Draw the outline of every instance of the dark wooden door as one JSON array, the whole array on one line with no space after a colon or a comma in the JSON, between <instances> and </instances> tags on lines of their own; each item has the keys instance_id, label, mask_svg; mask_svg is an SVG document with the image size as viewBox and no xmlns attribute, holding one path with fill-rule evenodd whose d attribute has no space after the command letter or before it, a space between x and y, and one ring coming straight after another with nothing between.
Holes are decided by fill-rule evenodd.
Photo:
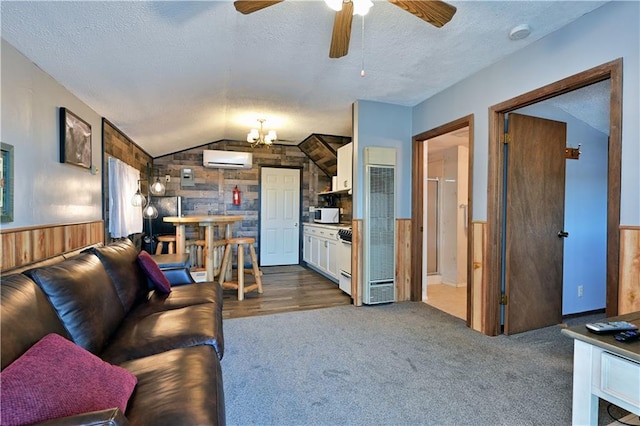
<instances>
[{"instance_id":1,"label":"dark wooden door","mask_svg":"<svg viewBox=\"0 0 640 426\"><path fill-rule=\"evenodd\" d=\"M508 117L508 146L506 182L505 237L505 289L507 298L504 327L505 334L512 334L560 323L562 318L563 254L563 238L558 234L564 230L566 123L511 113Z\"/></svg>"}]
</instances>

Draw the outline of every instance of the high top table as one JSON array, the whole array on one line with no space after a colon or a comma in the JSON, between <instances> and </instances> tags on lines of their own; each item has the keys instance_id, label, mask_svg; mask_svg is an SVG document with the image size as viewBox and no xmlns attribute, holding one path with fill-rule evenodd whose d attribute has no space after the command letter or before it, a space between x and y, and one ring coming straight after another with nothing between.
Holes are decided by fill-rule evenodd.
<instances>
[{"instance_id":1,"label":"high top table","mask_svg":"<svg viewBox=\"0 0 640 426\"><path fill-rule=\"evenodd\" d=\"M584 325L563 329L562 333L574 339L573 403L572 420L572 425L598 425L598 399L602 398L622 408L640 416L640 339L630 343L617 342L611 334L600 335L589 332ZM608 319L602 321L626 321L640 326L640 311Z\"/></svg>"},{"instance_id":2,"label":"high top table","mask_svg":"<svg viewBox=\"0 0 640 426\"><path fill-rule=\"evenodd\" d=\"M176 227L176 250L177 254L181 254L185 253L186 239L186 233L185 231L186 225L197 225L205 228L206 268L207 281L214 281L214 275L213 253L214 235L214 226L225 225L225 239L232 238L231 227L233 223L242 221L244 216L224 215L201 215L199 216L174 216L164 217L162 221L173 223Z\"/></svg>"}]
</instances>

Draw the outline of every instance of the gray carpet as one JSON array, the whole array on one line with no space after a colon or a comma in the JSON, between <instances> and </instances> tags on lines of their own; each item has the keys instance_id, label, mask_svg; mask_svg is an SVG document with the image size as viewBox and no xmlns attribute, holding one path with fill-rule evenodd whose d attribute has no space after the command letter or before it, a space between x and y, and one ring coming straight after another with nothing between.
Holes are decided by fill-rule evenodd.
<instances>
[{"instance_id":1,"label":"gray carpet","mask_svg":"<svg viewBox=\"0 0 640 426\"><path fill-rule=\"evenodd\" d=\"M227 424L232 425L499 425L567 425L571 424L572 339L560 334L561 326L555 326L511 336L488 337L467 328L462 321L419 302L408 302L358 308L347 306L267 316L224 320L225 354L222 362L225 392Z\"/></svg>"}]
</instances>

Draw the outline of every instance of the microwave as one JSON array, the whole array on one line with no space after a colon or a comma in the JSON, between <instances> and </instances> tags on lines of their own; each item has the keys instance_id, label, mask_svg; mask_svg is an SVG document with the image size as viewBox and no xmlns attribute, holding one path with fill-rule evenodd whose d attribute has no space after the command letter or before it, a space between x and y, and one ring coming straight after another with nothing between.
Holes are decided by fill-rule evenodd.
<instances>
[{"instance_id":1,"label":"microwave","mask_svg":"<svg viewBox=\"0 0 640 426\"><path fill-rule=\"evenodd\" d=\"M321 223L339 223L339 208L316 208L314 214L315 214L314 218L314 222Z\"/></svg>"}]
</instances>

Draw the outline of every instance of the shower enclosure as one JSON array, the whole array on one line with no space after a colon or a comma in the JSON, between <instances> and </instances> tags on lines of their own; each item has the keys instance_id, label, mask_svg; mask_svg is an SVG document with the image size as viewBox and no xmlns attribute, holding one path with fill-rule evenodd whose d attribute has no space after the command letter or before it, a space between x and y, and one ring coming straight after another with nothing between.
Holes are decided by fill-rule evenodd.
<instances>
[{"instance_id":1,"label":"shower enclosure","mask_svg":"<svg viewBox=\"0 0 640 426\"><path fill-rule=\"evenodd\" d=\"M426 195L427 199L425 211L427 274L429 283L440 283L458 287L467 285L467 232L468 173L467 168L468 151L466 147L456 146L428 156L428 176L426 184Z\"/></svg>"}]
</instances>

